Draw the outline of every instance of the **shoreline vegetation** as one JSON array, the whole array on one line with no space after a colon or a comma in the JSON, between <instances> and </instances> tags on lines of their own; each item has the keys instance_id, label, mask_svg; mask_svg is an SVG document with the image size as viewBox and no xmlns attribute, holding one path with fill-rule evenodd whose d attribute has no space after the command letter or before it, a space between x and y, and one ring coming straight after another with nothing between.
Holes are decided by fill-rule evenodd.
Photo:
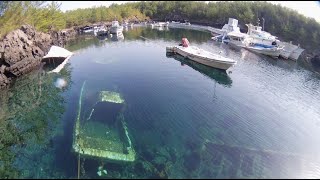
<instances>
[{"instance_id":1,"label":"shoreline vegetation","mask_svg":"<svg viewBox=\"0 0 320 180\"><path fill-rule=\"evenodd\" d=\"M210 3L191 1L181 1L129 2L121 5L113 4L108 7L103 6L73 10L62 12L60 9L61 4L55 1L0 1L0 88L6 87L10 83L12 79L30 71L40 63L41 57L31 57L40 52L40 56L49 50L48 47L52 45L64 46L67 41L75 36L80 27L100 23L109 23L114 20L131 22L158 21L182 21L187 20L193 24L211 26L217 28L221 28L228 20L231 17L239 20L239 24L241 32L246 32L246 28L245 24L250 23L257 24L258 18L265 20L259 24L264 27L264 30L278 37L282 41L291 41L295 44L299 44L302 48L306 49L302 56L303 63L316 71L320 71L320 33L320 23L316 22L314 18L308 18L294 11L284 7L266 2L208 2ZM37 42L45 41L45 45L37 44L28 44L27 40L20 36L26 36L19 29L27 35L29 40L33 40ZM45 33L40 37L36 37L31 33ZM34 48L40 48L42 51L35 51ZM18 54L26 54L25 57L18 56ZM24 47L31 45L29 49ZM27 27L21 29L22 26Z\"/></svg>"},{"instance_id":2,"label":"shoreline vegetation","mask_svg":"<svg viewBox=\"0 0 320 180\"><path fill-rule=\"evenodd\" d=\"M51 45L60 45L71 37L72 32L62 36L61 31L68 29L74 32L73 28L95 23L112 21L116 19L120 22L124 20L132 21L159 20L163 21L170 20L182 20L186 19L195 24L208 25L219 28L231 17L238 19L242 30L244 29L244 23L255 23L258 17L265 17L265 30L285 41L292 41L296 44L300 43L302 47L311 52L319 54L320 38L320 24L313 19L304 17L296 12L280 6L264 2L211 2L207 4L203 2L136 2L119 5L114 4L109 7L100 7L80 9L64 12L60 11L60 5L56 2L49 3L42 1L0 1L0 88L7 86L12 79L20 76L20 80L26 80L40 83L30 83L14 86L8 90L1 91L0 100L0 178L10 178L33 177L38 175L31 173L31 169L38 169L37 163L41 161L49 161L47 156L34 157L29 154L25 147L41 152L39 149L49 148L53 152L52 140L45 137L52 137L61 132L48 131L52 124L58 122L64 112L64 100L60 93L67 89L54 88L54 82L58 76L48 76L40 71L35 71L26 76L21 75L29 72L34 68L40 65L41 58L48 52ZM33 164L26 164L30 169L18 170L15 163L17 158L16 154L23 155L22 159L32 158ZM61 74L70 83L71 73L66 67ZM50 170L41 168L34 171L40 174ZM35 141L35 147L28 145L29 140ZM61 175L57 173L47 175L52 177Z\"/></svg>"},{"instance_id":3,"label":"shoreline vegetation","mask_svg":"<svg viewBox=\"0 0 320 180\"><path fill-rule=\"evenodd\" d=\"M212 26L218 28L222 28L222 26L228 22L228 18L234 18L239 20L239 24L241 31L246 31L245 24L250 23L257 24L258 17L261 20L259 25L263 26L262 18L265 20L264 25L265 31L279 37L280 40L288 42L291 41L295 44L299 44L310 53L319 53L320 39L320 24L315 19L306 17L291 9L266 2L208 2L210 3L191 1L162 1L148 2L144 1L138 2L130 2L119 5L115 3L108 7L102 6L90 8L70 10L65 12L60 11L60 4L53 1L49 3L46 1L2 1L0 4L0 21L1 25L0 32L0 36L2 37L9 32L18 28L24 24L29 24L35 27L37 31L48 32L54 30L58 31L64 29L102 22L110 22L115 19L120 22L124 21L139 22L151 19L160 21L175 20L187 20L195 24Z\"/></svg>"}]
</instances>

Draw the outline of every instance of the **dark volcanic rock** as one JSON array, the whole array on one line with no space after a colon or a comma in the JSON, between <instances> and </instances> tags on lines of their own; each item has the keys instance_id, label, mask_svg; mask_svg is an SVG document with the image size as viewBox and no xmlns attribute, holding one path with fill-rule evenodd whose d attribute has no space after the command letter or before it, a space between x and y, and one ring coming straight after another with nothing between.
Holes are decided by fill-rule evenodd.
<instances>
[{"instance_id":1,"label":"dark volcanic rock","mask_svg":"<svg viewBox=\"0 0 320 180\"><path fill-rule=\"evenodd\" d=\"M6 86L10 83L10 79L18 77L31 71L40 65L43 56L47 54L50 49L52 45L60 46L63 47L67 40L75 36L77 32L73 29L69 29L62 31L56 32L52 32L49 34L41 32L36 31L35 28L29 25L22 25L21 28L10 32L4 37L0 41L0 89Z\"/></svg>"},{"instance_id":2,"label":"dark volcanic rock","mask_svg":"<svg viewBox=\"0 0 320 180\"><path fill-rule=\"evenodd\" d=\"M313 65L314 66L317 68L320 68L320 55L315 55L311 60L311 62Z\"/></svg>"},{"instance_id":3,"label":"dark volcanic rock","mask_svg":"<svg viewBox=\"0 0 320 180\"><path fill-rule=\"evenodd\" d=\"M1 62L0 66L6 65L5 71L9 71L7 73L2 71L1 72L2 77L7 76L9 74L17 77L27 73L39 65L43 56L47 54L52 44L52 40L49 34L46 34L41 32L37 32L32 26L28 25L24 25L19 29L15 30L7 34L0 42L0 53L2 53L1 58Z\"/></svg>"},{"instance_id":4,"label":"dark volcanic rock","mask_svg":"<svg viewBox=\"0 0 320 180\"><path fill-rule=\"evenodd\" d=\"M69 28L71 29L67 29L60 31L51 31L50 34L52 38L53 43L54 45L63 47L66 43L68 40L73 38L78 34L78 30L75 28Z\"/></svg>"}]
</instances>

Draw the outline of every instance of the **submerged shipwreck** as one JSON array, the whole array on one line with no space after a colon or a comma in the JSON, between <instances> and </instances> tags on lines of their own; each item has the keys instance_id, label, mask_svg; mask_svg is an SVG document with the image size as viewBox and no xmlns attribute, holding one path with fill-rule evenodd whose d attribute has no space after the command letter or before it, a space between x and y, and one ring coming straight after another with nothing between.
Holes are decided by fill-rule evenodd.
<instances>
[{"instance_id":1,"label":"submerged shipwreck","mask_svg":"<svg viewBox=\"0 0 320 180\"><path fill-rule=\"evenodd\" d=\"M125 105L124 101L118 92L104 91L100 91L99 93L95 93L95 102L89 102L93 100L82 100L85 97L84 92L85 82L84 82L81 89L78 114L76 118L73 141L73 150L77 153L82 156L94 158L100 158L115 162L133 162L136 158L136 154L132 146L127 127L124 119L123 112Z\"/></svg>"}]
</instances>

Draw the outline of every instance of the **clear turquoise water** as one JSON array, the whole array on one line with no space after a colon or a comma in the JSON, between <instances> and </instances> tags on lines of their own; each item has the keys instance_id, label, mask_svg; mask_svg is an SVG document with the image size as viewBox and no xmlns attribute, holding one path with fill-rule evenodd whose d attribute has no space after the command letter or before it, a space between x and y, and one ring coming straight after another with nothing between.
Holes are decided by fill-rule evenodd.
<instances>
[{"instance_id":1,"label":"clear turquoise water","mask_svg":"<svg viewBox=\"0 0 320 180\"><path fill-rule=\"evenodd\" d=\"M118 164L99 159L80 158L80 178L291 178L320 178L320 161L319 157L320 147L320 77L297 64L291 61L273 59L243 50L231 49L225 45L210 41L210 33L179 29L171 29L163 31L147 28L135 28L124 32L124 40L114 41L115 39L100 40L95 38L80 38L70 43L66 48L76 53L60 74L46 74L41 70L32 73L14 83L10 90L3 90L0 97L1 141L0 177L41 178L78 178L78 155L72 151L72 142L74 126L77 115L80 90L86 80L86 89L83 110L84 115L88 116L97 93L103 90L119 92L125 100L124 116L137 157L136 162ZM218 70L195 63L178 56L166 56L165 47L178 44L183 36L188 38L191 44L216 53L220 51L226 56L237 60L237 65L224 73ZM98 166L103 164L108 173L104 176L97 176ZM67 82L66 87L59 89L54 84L60 78Z\"/></svg>"}]
</instances>

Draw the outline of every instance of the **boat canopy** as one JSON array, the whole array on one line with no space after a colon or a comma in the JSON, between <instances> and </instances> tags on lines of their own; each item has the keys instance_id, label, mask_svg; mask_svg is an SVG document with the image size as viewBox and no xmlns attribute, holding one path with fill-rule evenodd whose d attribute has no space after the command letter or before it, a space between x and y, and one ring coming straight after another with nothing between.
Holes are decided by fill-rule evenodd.
<instances>
[{"instance_id":1,"label":"boat canopy","mask_svg":"<svg viewBox=\"0 0 320 180\"><path fill-rule=\"evenodd\" d=\"M61 47L55 46L51 46L51 47L47 55L46 55L42 58L57 58L61 57L66 58L72 55L73 53Z\"/></svg>"}]
</instances>

